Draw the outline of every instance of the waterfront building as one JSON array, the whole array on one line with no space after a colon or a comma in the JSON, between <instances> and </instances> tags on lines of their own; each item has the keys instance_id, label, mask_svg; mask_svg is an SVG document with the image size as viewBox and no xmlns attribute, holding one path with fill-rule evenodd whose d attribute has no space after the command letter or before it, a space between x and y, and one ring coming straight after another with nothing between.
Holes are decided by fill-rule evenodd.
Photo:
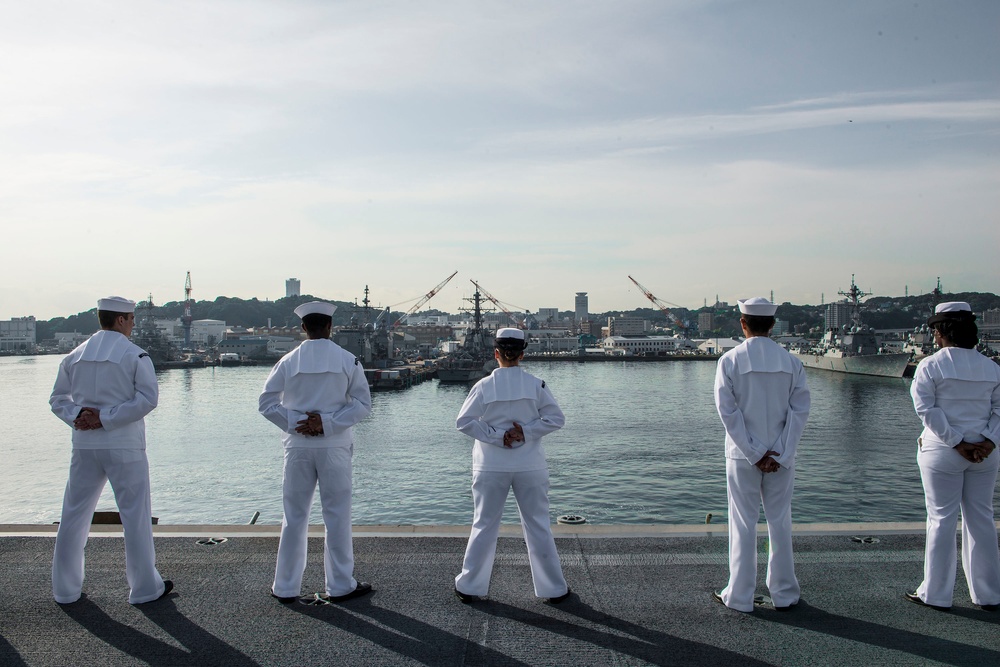
<instances>
[{"instance_id":1,"label":"waterfront building","mask_svg":"<svg viewBox=\"0 0 1000 667\"><path fill-rule=\"evenodd\" d=\"M183 343L184 339L183 326L180 318L170 319L155 318L153 322L158 335L166 337L171 343Z\"/></svg>"},{"instance_id":2,"label":"waterfront building","mask_svg":"<svg viewBox=\"0 0 1000 667\"><path fill-rule=\"evenodd\" d=\"M219 341L217 349L219 354L232 353L239 355L242 358L261 358L267 356L269 339L261 337L247 337L243 338L230 338Z\"/></svg>"},{"instance_id":3,"label":"waterfront building","mask_svg":"<svg viewBox=\"0 0 1000 667\"><path fill-rule=\"evenodd\" d=\"M589 311L588 292L577 292L575 298L575 322L581 322L589 319Z\"/></svg>"},{"instance_id":4,"label":"waterfront building","mask_svg":"<svg viewBox=\"0 0 1000 667\"><path fill-rule=\"evenodd\" d=\"M285 297L297 297L301 295L301 281L296 278L290 278L285 281Z\"/></svg>"},{"instance_id":5,"label":"waterfront building","mask_svg":"<svg viewBox=\"0 0 1000 667\"><path fill-rule=\"evenodd\" d=\"M650 330L650 321L639 318L621 316L617 317L608 317L608 336L621 336L642 334Z\"/></svg>"},{"instance_id":6,"label":"waterfront building","mask_svg":"<svg viewBox=\"0 0 1000 667\"><path fill-rule=\"evenodd\" d=\"M266 348L268 357L280 357L296 348L301 343L300 339L295 337L275 336L270 336L266 338L267 343Z\"/></svg>"},{"instance_id":7,"label":"waterfront building","mask_svg":"<svg viewBox=\"0 0 1000 667\"><path fill-rule=\"evenodd\" d=\"M771 333L772 336L778 336L788 334L790 331L790 326L788 321L779 319L776 319L774 326Z\"/></svg>"},{"instance_id":8,"label":"waterfront building","mask_svg":"<svg viewBox=\"0 0 1000 667\"><path fill-rule=\"evenodd\" d=\"M743 341L730 338L710 338L698 344L697 349L706 354L716 355L720 355L738 346Z\"/></svg>"},{"instance_id":9,"label":"waterfront building","mask_svg":"<svg viewBox=\"0 0 1000 667\"><path fill-rule=\"evenodd\" d=\"M678 336L637 336L611 335L604 339L603 346L606 354L615 355L637 355L652 356L694 349L694 344L691 340Z\"/></svg>"},{"instance_id":10,"label":"waterfront building","mask_svg":"<svg viewBox=\"0 0 1000 667\"><path fill-rule=\"evenodd\" d=\"M715 312L702 312L698 314L698 330L707 332L715 329Z\"/></svg>"},{"instance_id":11,"label":"waterfront building","mask_svg":"<svg viewBox=\"0 0 1000 667\"><path fill-rule=\"evenodd\" d=\"M203 319L193 321L191 327L191 344L210 347L215 345L225 338L225 333L228 327L226 321L211 319Z\"/></svg>"},{"instance_id":12,"label":"waterfront building","mask_svg":"<svg viewBox=\"0 0 1000 667\"><path fill-rule=\"evenodd\" d=\"M58 352L63 353L67 353L71 351L88 339L91 334L85 334L74 331L75 332L54 332L54 338Z\"/></svg>"},{"instance_id":13,"label":"waterfront building","mask_svg":"<svg viewBox=\"0 0 1000 667\"><path fill-rule=\"evenodd\" d=\"M37 341L36 321L34 316L29 316L0 321L0 352L11 353L34 353Z\"/></svg>"},{"instance_id":14,"label":"waterfront building","mask_svg":"<svg viewBox=\"0 0 1000 667\"><path fill-rule=\"evenodd\" d=\"M580 345L578 336L570 336L560 335L550 336L549 335L536 337L530 336L528 340L528 346L524 352L529 355L538 354L564 354L570 352L574 353L578 351Z\"/></svg>"}]
</instances>

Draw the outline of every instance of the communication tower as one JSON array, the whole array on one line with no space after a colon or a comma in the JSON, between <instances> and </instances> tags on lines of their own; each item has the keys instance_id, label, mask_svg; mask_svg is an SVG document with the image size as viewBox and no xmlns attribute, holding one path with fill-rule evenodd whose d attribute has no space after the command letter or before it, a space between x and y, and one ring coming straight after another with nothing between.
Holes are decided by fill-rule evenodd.
<instances>
[{"instance_id":1,"label":"communication tower","mask_svg":"<svg viewBox=\"0 0 1000 667\"><path fill-rule=\"evenodd\" d=\"M187 271L185 285L185 298L183 314L181 320L184 332L184 348L190 348L191 344L191 328L193 320L192 313L192 288L190 272Z\"/></svg>"}]
</instances>

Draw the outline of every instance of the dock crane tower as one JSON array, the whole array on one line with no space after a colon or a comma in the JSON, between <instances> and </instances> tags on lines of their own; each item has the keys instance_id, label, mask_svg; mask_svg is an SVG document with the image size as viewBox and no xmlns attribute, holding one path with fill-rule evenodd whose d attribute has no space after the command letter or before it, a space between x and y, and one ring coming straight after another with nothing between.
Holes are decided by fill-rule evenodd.
<instances>
[{"instance_id":1,"label":"dock crane tower","mask_svg":"<svg viewBox=\"0 0 1000 667\"><path fill-rule=\"evenodd\" d=\"M455 271L426 294L413 306L403 315L399 318L391 325L390 329L394 329L408 317L415 312L441 290L457 273L457 271Z\"/></svg>"},{"instance_id":2,"label":"dock crane tower","mask_svg":"<svg viewBox=\"0 0 1000 667\"><path fill-rule=\"evenodd\" d=\"M506 314L515 325L518 328L525 329L525 323L523 319L520 319L510 311L495 297L491 294L477 282L473 280L470 280L477 290L497 307Z\"/></svg>"},{"instance_id":3,"label":"dock crane tower","mask_svg":"<svg viewBox=\"0 0 1000 667\"><path fill-rule=\"evenodd\" d=\"M185 284L185 297L183 314L181 320L184 333L184 345L185 349L191 348L191 328L193 320L192 313L192 285L190 272L187 272Z\"/></svg>"},{"instance_id":4,"label":"dock crane tower","mask_svg":"<svg viewBox=\"0 0 1000 667\"><path fill-rule=\"evenodd\" d=\"M688 325L683 322L667 308L667 303L654 296L650 291L637 281L630 275L628 277L652 303L658 307L679 330L682 336L686 338L689 337Z\"/></svg>"}]
</instances>

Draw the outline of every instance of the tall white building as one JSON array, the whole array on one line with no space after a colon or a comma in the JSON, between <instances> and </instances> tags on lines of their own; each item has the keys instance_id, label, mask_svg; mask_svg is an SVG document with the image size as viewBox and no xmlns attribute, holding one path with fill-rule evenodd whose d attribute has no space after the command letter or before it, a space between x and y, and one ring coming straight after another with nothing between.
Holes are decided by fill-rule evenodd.
<instances>
[{"instance_id":1,"label":"tall white building","mask_svg":"<svg viewBox=\"0 0 1000 667\"><path fill-rule=\"evenodd\" d=\"M845 301L840 301L827 304L824 315L825 323L825 330L836 329L840 329L842 326L851 324L851 305Z\"/></svg>"},{"instance_id":2,"label":"tall white building","mask_svg":"<svg viewBox=\"0 0 1000 667\"><path fill-rule=\"evenodd\" d=\"M285 288L286 286L286 297L296 297L301 295L301 281L296 278L290 278L286 280Z\"/></svg>"},{"instance_id":3,"label":"tall white building","mask_svg":"<svg viewBox=\"0 0 1000 667\"><path fill-rule=\"evenodd\" d=\"M589 319L588 300L587 292L577 292L575 299L575 321L580 322L585 321Z\"/></svg>"},{"instance_id":4,"label":"tall white building","mask_svg":"<svg viewBox=\"0 0 1000 667\"><path fill-rule=\"evenodd\" d=\"M35 351L36 341L36 319L32 316L16 318L10 320L0 321L0 351L9 352L31 353Z\"/></svg>"}]
</instances>

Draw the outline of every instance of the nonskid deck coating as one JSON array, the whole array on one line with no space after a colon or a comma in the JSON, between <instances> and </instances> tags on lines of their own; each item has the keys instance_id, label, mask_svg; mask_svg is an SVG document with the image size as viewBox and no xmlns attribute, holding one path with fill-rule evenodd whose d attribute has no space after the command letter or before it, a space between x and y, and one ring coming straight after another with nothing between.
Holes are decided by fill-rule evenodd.
<instances>
[{"instance_id":1,"label":"nonskid deck coating","mask_svg":"<svg viewBox=\"0 0 1000 667\"><path fill-rule=\"evenodd\" d=\"M268 596L277 544L277 526L156 526L158 567L177 587L167 599L135 607L127 605L122 541L106 527L97 527L87 550L86 598L71 606L57 606L49 595L53 526L0 539L0 665L290 665L315 664L398 665L895 665L1000 665L1000 616L972 605L960 573L953 611L942 613L907 602L901 596L921 578L924 542L921 524L797 525L794 542L803 602L791 613L777 613L766 604L749 615L731 611L711 599L710 590L723 586L727 575L725 526L561 526L556 529L563 566L575 595L561 606L548 606L534 598L524 545L517 526L504 526L489 600L466 607L451 595L453 578L460 568L468 527L355 527L356 574L377 589L371 596L335 606L282 605ZM312 537L303 593L322 587L322 540ZM199 545L197 537L229 537L215 546ZM760 539L760 561L765 560L766 542ZM758 592L766 594L761 566ZM876 537L877 542L858 542L856 537Z\"/></svg>"}]
</instances>

